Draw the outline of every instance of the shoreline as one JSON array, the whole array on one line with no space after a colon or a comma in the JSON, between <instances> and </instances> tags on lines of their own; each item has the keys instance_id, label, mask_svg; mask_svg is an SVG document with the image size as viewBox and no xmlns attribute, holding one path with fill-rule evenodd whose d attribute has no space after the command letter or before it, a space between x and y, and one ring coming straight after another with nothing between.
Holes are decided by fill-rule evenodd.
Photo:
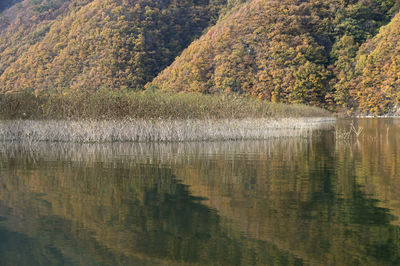
<instances>
[{"instance_id":1,"label":"shoreline","mask_svg":"<svg viewBox=\"0 0 400 266\"><path fill-rule=\"evenodd\" d=\"M280 118L276 119L270 118L226 119L186 120L118 120L114 121L102 120L98 121L84 120L80 121L62 120L14 120L0 121L0 141L5 142L23 141L30 142L57 142L90 143L131 142L174 142L207 141L246 140L261 140L273 138L298 137L305 137L310 136L312 131L331 127L337 119L332 117L316 117L312 118Z\"/></svg>"},{"instance_id":2,"label":"shoreline","mask_svg":"<svg viewBox=\"0 0 400 266\"><path fill-rule=\"evenodd\" d=\"M382 116L354 116L354 118L364 118L368 119L375 118L389 118L391 119L396 118L400 118L400 115L390 115L386 116L384 115Z\"/></svg>"}]
</instances>

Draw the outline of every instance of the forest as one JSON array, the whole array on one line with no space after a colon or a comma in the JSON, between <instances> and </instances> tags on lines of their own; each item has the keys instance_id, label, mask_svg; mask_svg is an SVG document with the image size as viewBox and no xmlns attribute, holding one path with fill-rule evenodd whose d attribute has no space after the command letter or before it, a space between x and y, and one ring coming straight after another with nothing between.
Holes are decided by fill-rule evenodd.
<instances>
[{"instance_id":1,"label":"forest","mask_svg":"<svg viewBox=\"0 0 400 266\"><path fill-rule=\"evenodd\" d=\"M239 94L272 102L304 104L320 107L334 112L357 113L380 115L394 113L400 109L400 24L400 0L279 0L201 0L193 1L161 0L25 0L16 4L12 0L1 3L0 11L0 94L32 93L36 96L46 93L62 95L78 91L130 91L155 90L212 94Z\"/></svg>"},{"instance_id":2,"label":"forest","mask_svg":"<svg viewBox=\"0 0 400 266\"><path fill-rule=\"evenodd\" d=\"M0 3L0 12L17 3L21 1L22 0L2 0Z\"/></svg>"}]
</instances>

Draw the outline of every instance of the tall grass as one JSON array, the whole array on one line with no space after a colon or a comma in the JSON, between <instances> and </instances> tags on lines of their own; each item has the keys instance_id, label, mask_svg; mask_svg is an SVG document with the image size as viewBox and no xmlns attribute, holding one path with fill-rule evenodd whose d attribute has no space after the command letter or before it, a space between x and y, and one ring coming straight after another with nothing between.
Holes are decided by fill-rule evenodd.
<instances>
[{"instance_id":1,"label":"tall grass","mask_svg":"<svg viewBox=\"0 0 400 266\"><path fill-rule=\"evenodd\" d=\"M159 142L176 141L229 140L262 139L277 138L297 136L309 136L313 130L331 125L334 120L331 118L288 118L279 120L264 118L253 119L187 120L124 120L110 121L104 120L94 121L84 120L80 121L66 120L58 120L42 121L28 120L6 121L0 122L0 141L22 141L35 142L40 141L63 142L77 142L81 143L94 142Z\"/></svg>"},{"instance_id":2,"label":"tall grass","mask_svg":"<svg viewBox=\"0 0 400 266\"><path fill-rule=\"evenodd\" d=\"M135 92L123 91L116 92L102 90L95 92L70 92L62 94L43 93L38 95L28 92L13 94L0 94L0 140L7 141L31 141L76 142L146 142L218 140L262 139L274 137L283 137L297 135L304 135L311 130L319 126L320 119L306 119L301 117L326 117L331 114L321 109L299 105L274 104L255 99L232 95L179 94L156 91Z\"/></svg>"},{"instance_id":3,"label":"tall grass","mask_svg":"<svg viewBox=\"0 0 400 266\"><path fill-rule=\"evenodd\" d=\"M78 91L61 94L43 93L36 95L32 92L0 94L0 119L5 120L18 119L45 120L59 120L63 119L72 120L88 119L93 120L149 119L224 119L296 117L323 117L330 116L329 112L319 108L302 105L291 105L272 103L236 95L217 95L183 94L150 91L140 92L121 91L116 92L101 90L96 92Z\"/></svg>"}]
</instances>

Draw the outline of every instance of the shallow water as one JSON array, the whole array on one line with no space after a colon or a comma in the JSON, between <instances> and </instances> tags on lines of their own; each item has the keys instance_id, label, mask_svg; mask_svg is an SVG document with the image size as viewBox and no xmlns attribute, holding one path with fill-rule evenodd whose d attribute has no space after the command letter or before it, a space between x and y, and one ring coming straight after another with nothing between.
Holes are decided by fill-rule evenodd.
<instances>
[{"instance_id":1,"label":"shallow water","mask_svg":"<svg viewBox=\"0 0 400 266\"><path fill-rule=\"evenodd\" d=\"M34 144L0 143L0 265L250 265L400 265L400 119L360 119L354 121L355 127L362 127L363 131L358 138L336 140L334 130L318 131L308 138L292 138L261 141L177 143L173 144L83 144L38 143ZM338 120L336 128L349 129L350 120Z\"/></svg>"}]
</instances>

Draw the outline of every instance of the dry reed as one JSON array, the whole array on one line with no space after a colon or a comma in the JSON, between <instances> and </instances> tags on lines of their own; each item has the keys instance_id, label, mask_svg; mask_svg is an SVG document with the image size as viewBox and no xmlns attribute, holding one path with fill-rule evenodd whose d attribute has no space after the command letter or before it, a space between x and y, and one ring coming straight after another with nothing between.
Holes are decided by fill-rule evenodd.
<instances>
[{"instance_id":1,"label":"dry reed","mask_svg":"<svg viewBox=\"0 0 400 266\"><path fill-rule=\"evenodd\" d=\"M60 94L43 93L36 95L31 92L0 94L0 119L7 120L19 119L42 120L112 120L135 119L230 119L284 117L321 117L332 116L329 112L320 108L301 105L291 105L279 103L273 103L235 94L209 95L185 93L180 94L157 91L153 92L149 91L142 92L124 91L100 91L95 92L77 91Z\"/></svg>"},{"instance_id":2,"label":"dry reed","mask_svg":"<svg viewBox=\"0 0 400 266\"><path fill-rule=\"evenodd\" d=\"M313 130L332 125L335 120L331 118L294 118L278 119L256 118L252 119L186 120L119 120L115 121L105 120L100 121L94 120L73 121L69 120L58 120L42 121L26 120L4 121L0 122L0 141L21 141L36 142L40 141L89 143L102 142L162 142L232 140L261 139L277 138L299 136L308 136Z\"/></svg>"},{"instance_id":3,"label":"dry reed","mask_svg":"<svg viewBox=\"0 0 400 266\"><path fill-rule=\"evenodd\" d=\"M335 136L336 140L348 140L353 136L357 138L360 136L363 131L363 127L355 126L353 120L350 124L350 128L349 129L339 128L335 128Z\"/></svg>"}]
</instances>

